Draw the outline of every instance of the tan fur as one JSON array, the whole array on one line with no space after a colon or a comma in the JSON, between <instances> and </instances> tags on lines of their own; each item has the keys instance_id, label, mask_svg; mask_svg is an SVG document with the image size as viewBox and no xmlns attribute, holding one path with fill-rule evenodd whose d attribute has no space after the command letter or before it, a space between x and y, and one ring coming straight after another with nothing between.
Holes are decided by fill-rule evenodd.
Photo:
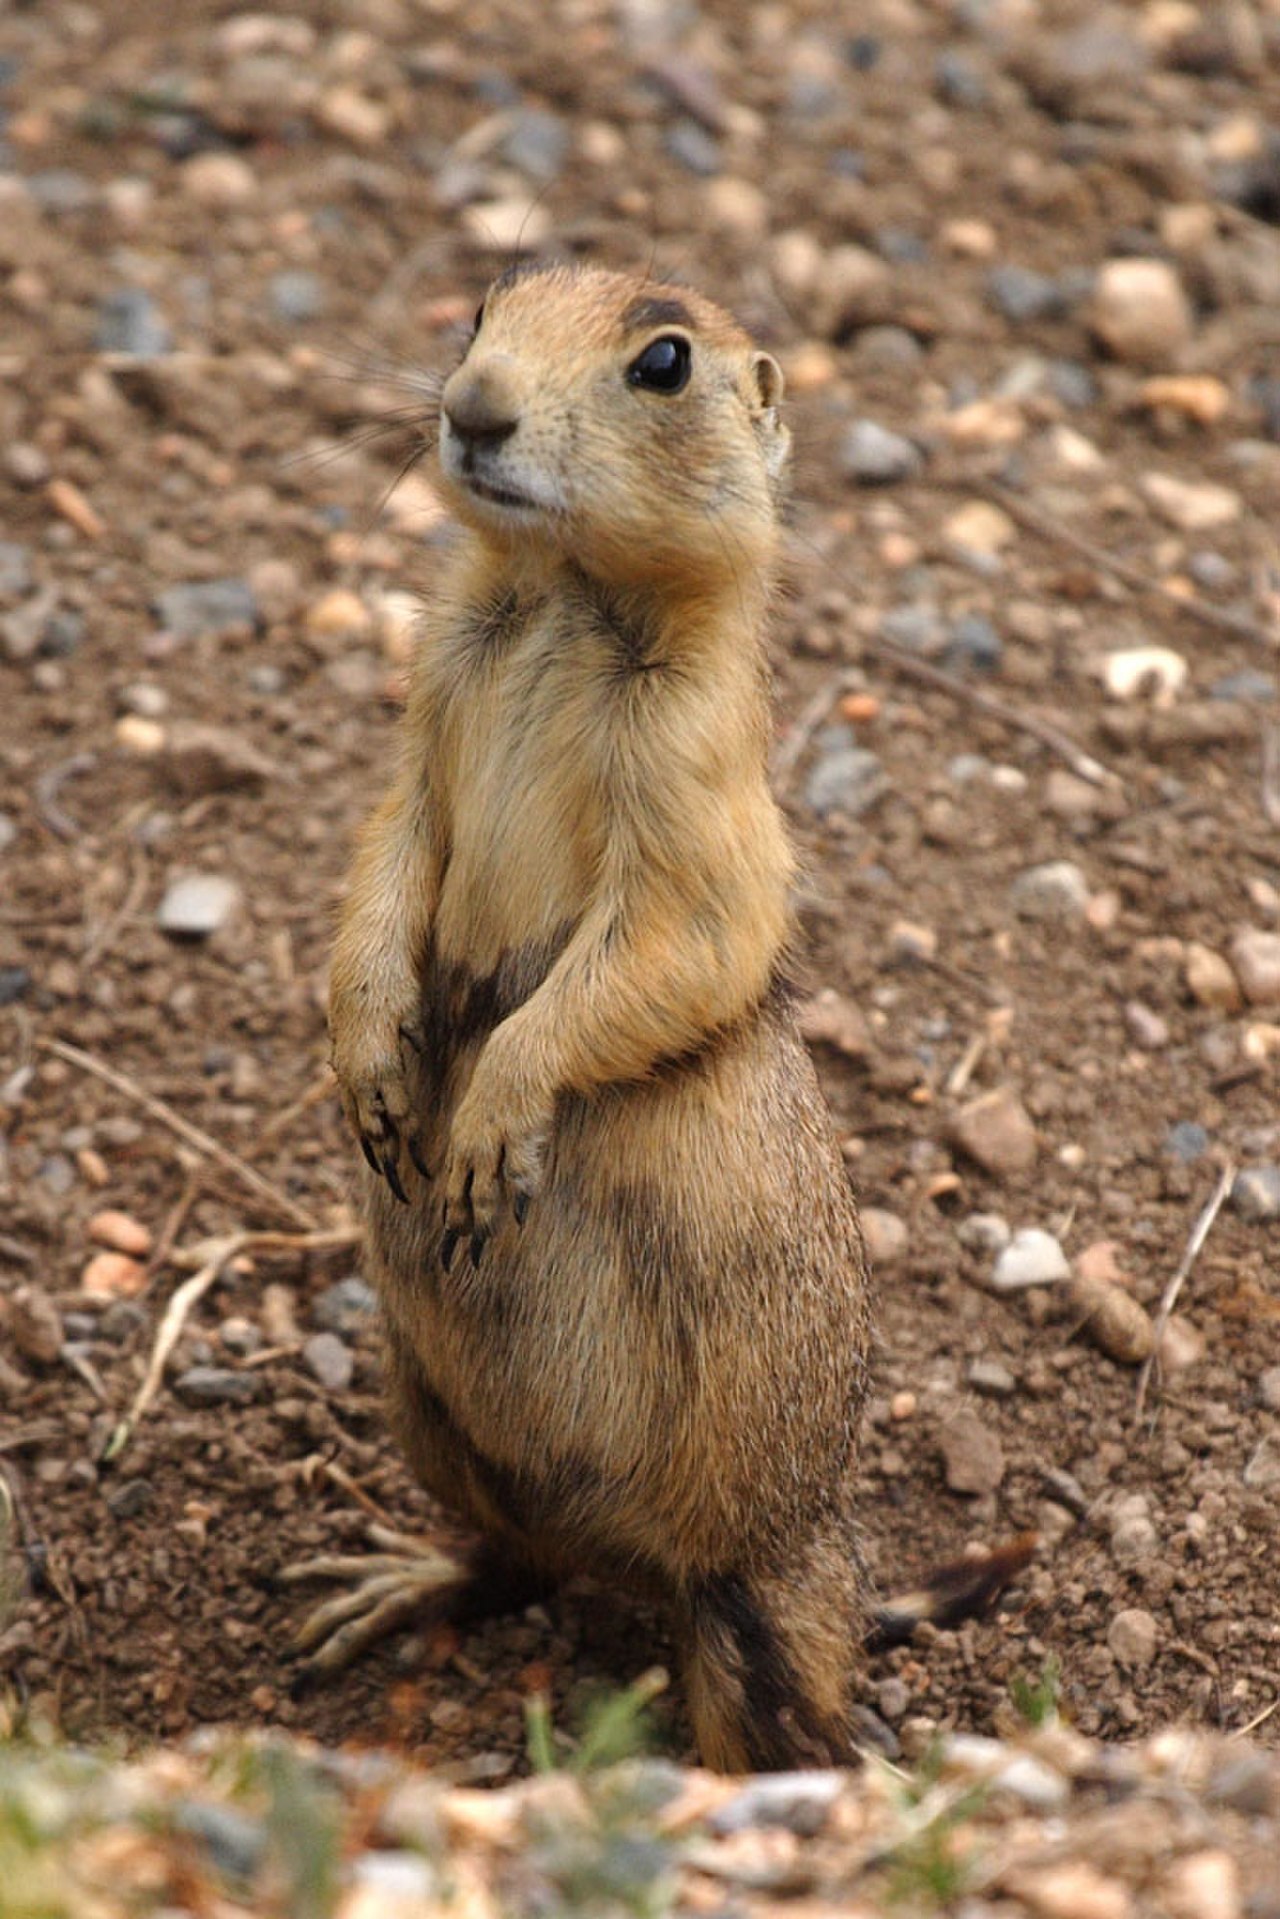
<instances>
[{"instance_id":1,"label":"tan fur","mask_svg":"<svg viewBox=\"0 0 1280 1919\"><path fill-rule=\"evenodd\" d=\"M768 714L763 640L778 543L778 492L787 449L777 369L719 310L692 293L591 270L557 268L504 277L489 294L478 336L443 392L442 481L465 531L427 606L392 790L364 831L333 957L330 1016L334 1062L350 1120L408 1200L369 1180L373 1265L389 1321L396 1425L422 1482L525 1565L558 1574L582 1566L648 1582L672 1605L690 1641L690 1703L704 1756L718 1765L782 1764L846 1751L848 1681L865 1619L851 1515L857 1426L865 1390L866 1273L856 1214L811 1068L779 984L790 930L791 853L766 777ZM678 394L637 389L627 372L648 342L677 335L692 342L692 377Z\"/></svg>"}]
</instances>

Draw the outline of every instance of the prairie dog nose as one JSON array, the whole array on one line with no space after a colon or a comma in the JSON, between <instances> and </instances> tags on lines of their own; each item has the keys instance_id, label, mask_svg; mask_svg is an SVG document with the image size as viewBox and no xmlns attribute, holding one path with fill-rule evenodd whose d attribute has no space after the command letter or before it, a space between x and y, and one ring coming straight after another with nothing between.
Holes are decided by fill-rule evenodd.
<instances>
[{"instance_id":1,"label":"prairie dog nose","mask_svg":"<svg viewBox=\"0 0 1280 1919\"><path fill-rule=\"evenodd\" d=\"M463 366L447 382L442 397L442 408L451 428L460 439L476 444L495 445L510 437L519 423L520 407L514 364L503 356L494 355L474 369Z\"/></svg>"}]
</instances>

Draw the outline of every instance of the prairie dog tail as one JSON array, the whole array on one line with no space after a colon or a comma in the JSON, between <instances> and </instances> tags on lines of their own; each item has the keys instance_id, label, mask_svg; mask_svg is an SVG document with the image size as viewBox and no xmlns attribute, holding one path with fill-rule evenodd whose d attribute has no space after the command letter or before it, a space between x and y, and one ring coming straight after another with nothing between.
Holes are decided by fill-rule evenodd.
<instances>
[{"instance_id":1,"label":"prairie dog tail","mask_svg":"<svg viewBox=\"0 0 1280 1919\"><path fill-rule=\"evenodd\" d=\"M908 1642L922 1623L929 1622L941 1628L951 1628L965 1620L985 1616L1004 1591L1032 1560L1039 1546L1039 1535L1028 1531L1007 1541L982 1558L964 1558L946 1563L931 1571L920 1587L887 1600L877 1607L864 1640L866 1651L876 1653Z\"/></svg>"}]
</instances>

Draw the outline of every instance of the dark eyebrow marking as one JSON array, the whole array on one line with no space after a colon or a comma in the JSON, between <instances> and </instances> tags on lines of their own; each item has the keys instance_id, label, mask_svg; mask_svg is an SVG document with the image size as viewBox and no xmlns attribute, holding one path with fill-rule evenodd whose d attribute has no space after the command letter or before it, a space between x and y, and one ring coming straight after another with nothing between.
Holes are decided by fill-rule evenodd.
<instances>
[{"instance_id":1,"label":"dark eyebrow marking","mask_svg":"<svg viewBox=\"0 0 1280 1919\"><path fill-rule=\"evenodd\" d=\"M621 323L623 330L628 332L673 325L693 330L695 323L690 311L680 300L672 298L641 297L630 304L623 313Z\"/></svg>"}]
</instances>

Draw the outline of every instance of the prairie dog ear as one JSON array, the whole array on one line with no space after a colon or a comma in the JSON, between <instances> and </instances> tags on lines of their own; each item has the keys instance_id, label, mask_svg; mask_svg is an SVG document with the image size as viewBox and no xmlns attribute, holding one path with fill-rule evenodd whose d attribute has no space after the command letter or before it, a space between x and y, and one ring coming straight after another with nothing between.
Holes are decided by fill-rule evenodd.
<instances>
[{"instance_id":1,"label":"prairie dog ear","mask_svg":"<svg viewBox=\"0 0 1280 1919\"><path fill-rule=\"evenodd\" d=\"M751 365L762 405L767 408L776 407L782 400L785 383L783 373L777 361L769 354L760 351L755 356Z\"/></svg>"}]
</instances>

